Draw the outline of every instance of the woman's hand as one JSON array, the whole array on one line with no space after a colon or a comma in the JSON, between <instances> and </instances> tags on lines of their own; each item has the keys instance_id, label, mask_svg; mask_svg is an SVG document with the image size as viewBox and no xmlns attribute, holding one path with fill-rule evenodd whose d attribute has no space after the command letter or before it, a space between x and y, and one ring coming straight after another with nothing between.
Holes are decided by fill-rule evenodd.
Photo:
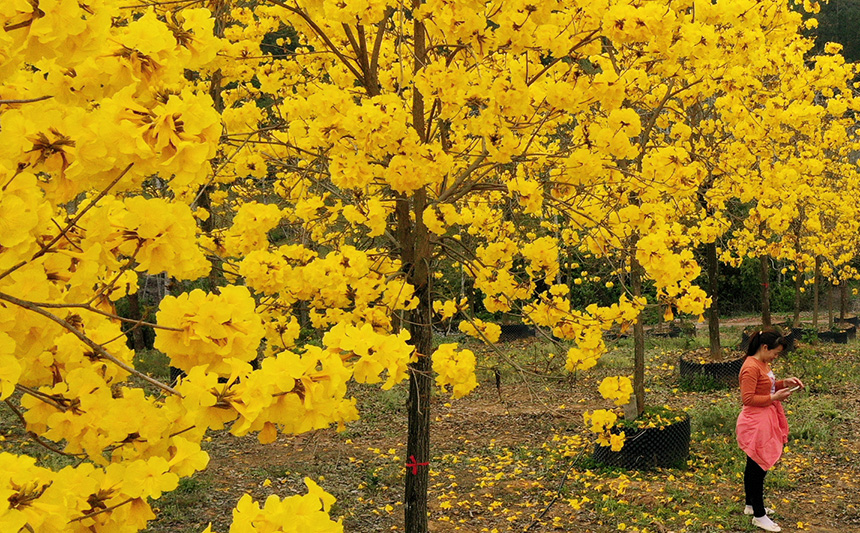
<instances>
[{"instance_id":1,"label":"woman's hand","mask_svg":"<svg viewBox=\"0 0 860 533\"><path fill-rule=\"evenodd\" d=\"M781 401L787 399L792 393L789 387L785 387L774 392L771 396L771 401Z\"/></svg>"},{"instance_id":2,"label":"woman's hand","mask_svg":"<svg viewBox=\"0 0 860 533\"><path fill-rule=\"evenodd\" d=\"M790 377L784 380L785 388L801 387L801 389L805 389L805 386L799 378L795 377Z\"/></svg>"}]
</instances>

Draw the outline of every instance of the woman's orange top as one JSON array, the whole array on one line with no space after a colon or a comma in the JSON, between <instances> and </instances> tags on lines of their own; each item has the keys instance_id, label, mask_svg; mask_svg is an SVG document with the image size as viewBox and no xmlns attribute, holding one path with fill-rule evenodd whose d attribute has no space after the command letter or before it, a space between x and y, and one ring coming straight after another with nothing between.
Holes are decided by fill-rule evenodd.
<instances>
[{"instance_id":1,"label":"woman's orange top","mask_svg":"<svg viewBox=\"0 0 860 533\"><path fill-rule=\"evenodd\" d=\"M741 394L743 406L751 406L764 407L772 404L770 396L772 392L784 388L784 380L774 381L768 375L771 371L768 365L749 355L743 363L739 376Z\"/></svg>"}]
</instances>

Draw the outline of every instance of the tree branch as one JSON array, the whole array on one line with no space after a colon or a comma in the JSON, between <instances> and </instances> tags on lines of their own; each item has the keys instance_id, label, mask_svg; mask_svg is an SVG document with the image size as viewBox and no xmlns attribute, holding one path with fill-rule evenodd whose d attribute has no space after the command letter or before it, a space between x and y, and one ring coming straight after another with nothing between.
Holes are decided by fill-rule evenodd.
<instances>
[{"instance_id":1,"label":"tree branch","mask_svg":"<svg viewBox=\"0 0 860 533\"><path fill-rule=\"evenodd\" d=\"M130 163L104 190L99 193L99 195L86 205L66 226L61 232L48 243L42 246L29 261L33 260L43 255L55 244L64 237L69 230L76 225L79 220L93 207L97 204L100 199L107 195L108 191L125 176L135 163ZM2 279L26 264L28 261L21 261L0 275L0 279Z\"/></svg>"},{"instance_id":2,"label":"tree branch","mask_svg":"<svg viewBox=\"0 0 860 533\"><path fill-rule=\"evenodd\" d=\"M0 105L9 105L29 103L43 101L54 97L51 95L49 95L40 97L28 99L0 99Z\"/></svg>"},{"instance_id":3,"label":"tree branch","mask_svg":"<svg viewBox=\"0 0 860 533\"><path fill-rule=\"evenodd\" d=\"M362 76L341 52L337 48L326 34L322 30L305 12L298 8L290 6L280 0L265 0L300 16L325 43L329 48L353 74L358 80L362 80Z\"/></svg>"},{"instance_id":4,"label":"tree branch","mask_svg":"<svg viewBox=\"0 0 860 533\"><path fill-rule=\"evenodd\" d=\"M89 513L71 520L69 523L80 521L91 518L97 515L109 512L129 503L130 503L140 498L128 498L128 499L118 504L96 511Z\"/></svg>"}]
</instances>

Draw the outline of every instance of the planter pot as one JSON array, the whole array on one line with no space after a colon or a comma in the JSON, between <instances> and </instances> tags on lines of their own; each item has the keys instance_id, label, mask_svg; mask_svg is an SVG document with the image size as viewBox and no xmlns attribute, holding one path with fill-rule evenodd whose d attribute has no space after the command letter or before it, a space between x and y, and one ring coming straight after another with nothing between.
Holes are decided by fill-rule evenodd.
<instances>
[{"instance_id":1,"label":"planter pot","mask_svg":"<svg viewBox=\"0 0 860 533\"><path fill-rule=\"evenodd\" d=\"M706 363L699 363L686 360L683 355L680 358L679 368L681 381L690 384L696 383L698 381L708 382L727 387L737 387L739 384L739 373L745 359L745 356L739 358L731 361Z\"/></svg>"},{"instance_id":2,"label":"planter pot","mask_svg":"<svg viewBox=\"0 0 860 533\"><path fill-rule=\"evenodd\" d=\"M837 318L835 322L842 323L846 323L855 326L860 326L860 317L855 316L853 317L847 317L843 320Z\"/></svg>"},{"instance_id":3,"label":"planter pot","mask_svg":"<svg viewBox=\"0 0 860 533\"><path fill-rule=\"evenodd\" d=\"M790 329L783 325L777 323L786 338L792 343L801 340L804 334L808 334L811 330L799 328L790 328ZM741 341L738 347L740 351L745 352L748 346L750 337L754 330L745 331L742 332Z\"/></svg>"},{"instance_id":4,"label":"planter pot","mask_svg":"<svg viewBox=\"0 0 860 533\"><path fill-rule=\"evenodd\" d=\"M536 333L534 328L523 324L513 324L509 325L500 325L501 332L499 338L499 342L508 342L519 339L531 337L535 337Z\"/></svg>"},{"instance_id":5,"label":"planter pot","mask_svg":"<svg viewBox=\"0 0 860 533\"><path fill-rule=\"evenodd\" d=\"M596 445L593 454L593 458L597 463L629 469L678 468L685 467L689 454L691 434L690 418L685 414L682 420L673 424L659 428L644 428L632 434L628 429L623 449L617 452L612 451L609 447Z\"/></svg>"},{"instance_id":6,"label":"planter pot","mask_svg":"<svg viewBox=\"0 0 860 533\"><path fill-rule=\"evenodd\" d=\"M680 336L682 332L681 328L675 324L670 324L668 328L662 327L657 327L646 331L647 334L653 337L670 338L676 338Z\"/></svg>"},{"instance_id":7,"label":"planter pot","mask_svg":"<svg viewBox=\"0 0 860 533\"><path fill-rule=\"evenodd\" d=\"M849 340L856 338L856 326L848 329L839 331L826 331L818 333L818 339L822 341L837 343L842 344L847 344Z\"/></svg>"}]
</instances>

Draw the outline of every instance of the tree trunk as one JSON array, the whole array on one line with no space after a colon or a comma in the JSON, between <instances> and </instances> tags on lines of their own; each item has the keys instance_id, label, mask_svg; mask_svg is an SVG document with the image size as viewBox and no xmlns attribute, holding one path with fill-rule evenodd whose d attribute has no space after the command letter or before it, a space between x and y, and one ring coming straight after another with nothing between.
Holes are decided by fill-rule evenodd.
<instances>
[{"instance_id":1,"label":"tree trunk","mask_svg":"<svg viewBox=\"0 0 860 533\"><path fill-rule=\"evenodd\" d=\"M645 387L644 385L645 367L644 327L642 322L640 314L634 323L634 381L633 385L637 411L637 416L643 412L645 404ZM630 271L631 281L634 297L642 297L642 288L641 267L636 259L634 254L631 258L631 266Z\"/></svg>"},{"instance_id":2,"label":"tree trunk","mask_svg":"<svg viewBox=\"0 0 860 533\"><path fill-rule=\"evenodd\" d=\"M140 321L142 317L139 295L138 291L136 291L128 294L129 312L129 319ZM131 331L133 341L133 345L135 352L140 352L146 349L142 327L133 325Z\"/></svg>"},{"instance_id":3,"label":"tree trunk","mask_svg":"<svg viewBox=\"0 0 860 533\"><path fill-rule=\"evenodd\" d=\"M800 320L801 294L802 280L802 273L798 264L798 266L795 272L795 285L794 308L794 313L792 327L799 328Z\"/></svg>"},{"instance_id":4,"label":"tree trunk","mask_svg":"<svg viewBox=\"0 0 860 533\"><path fill-rule=\"evenodd\" d=\"M812 323L813 329L817 329L818 325L819 297L819 289L820 285L819 281L820 273L820 267L821 261L820 257L816 257L813 284L813 312Z\"/></svg>"},{"instance_id":5,"label":"tree trunk","mask_svg":"<svg viewBox=\"0 0 860 533\"><path fill-rule=\"evenodd\" d=\"M712 302L708 312L708 324L710 352L714 360L718 360L721 349L719 327L719 311L718 288L718 271L719 267L717 257L716 242L706 244L707 253L708 271L708 293Z\"/></svg>"},{"instance_id":6,"label":"tree trunk","mask_svg":"<svg viewBox=\"0 0 860 533\"><path fill-rule=\"evenodd\" d=\"M761 281L762 287L762 322L763 326L768 327L772 325L770 299L769 268L768 256L764 255L759 258L760 260Z\"/></svg>"},{"instance_id":7,"label":"tree trunk","mask_svg":"<svg viewBox=\"0 0 860 533\"><path fill-rule=\"evenodd\" d=\"M409 396L407 401L408 423L407 448L406 456L411 464L430 463L430 400L432 380L432 363L430 355L432 350L430 251L429 233L422 221L422 215L426 202L426 193L423 189L415 193L413 198L415 222L407 221L413 231L405 233L406 239L403 243L404 268L409 267L407 280L412 286L419 303L416 309L411 312L411 341L415 347L418 357L416 362L410 364ZM426 533L428 529L428 508L429 464L412 468L407 467L405 486L405 528L407 533Z\"/></svg>"},{"instance_id":8,"label":"tree trunk","mask_svg":"<svg viewBox=\"0 0 860 533\"><path fill-rule=\"evenodd\" d=\"M431 264L431 248L429 232L423 222L423 214L427 204L426 189L420 189L413 194L412 201L414 218L410 218L409 205L402 196L396 208L403 266L407 273L407 282L411 284L419 302L417 308L411 312L411 340L417 352L417 361L410 364L409 397L407 401L408 423L407 448L406 457L414 467L407 467L405 485L405 533L428 533L428 509L429 465L418 465L430 462L430 399L432 379ZM414 18L414 73L423 68L426 57L425 28L418 18ZM413 126L422 142L426 142L426 134L423 96L413 88L412 116ZM413 11L421 6L422 0L412 0Z\"/></svg>"},{"instance_id":9,"label":"tree trunk","mask_svg":"<svg viewBox=\"0 0 860 533\"><path fill-rule=\"evenodd\" d=\"M847 281L843 279L840 283L840 321L845 321L847 312Z\"/></svg>"}]
</instances>

